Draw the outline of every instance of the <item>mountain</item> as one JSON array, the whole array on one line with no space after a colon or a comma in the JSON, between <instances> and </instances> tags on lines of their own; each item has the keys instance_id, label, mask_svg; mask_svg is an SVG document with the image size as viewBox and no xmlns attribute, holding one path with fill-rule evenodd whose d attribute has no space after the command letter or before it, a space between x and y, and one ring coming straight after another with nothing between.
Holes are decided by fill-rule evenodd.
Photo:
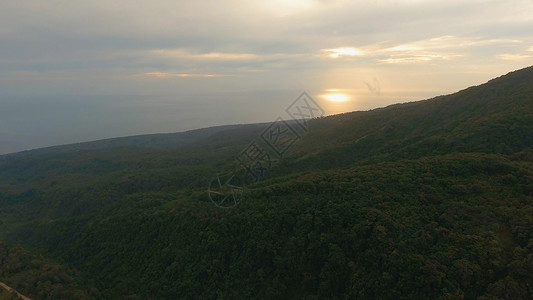
<instances>
[{"instance_id":1,"label":"mountain","mask_svg":"<svg viewBox=\"0 0 533 300\"><path fill-rule=\"evenodd\" d=\"M0 276L0 280L30 298L67 299L235 298L430 299L533 299L533 156L533 66L449 95L362 112L355 112L309 120L306 127L299 127L300 120L283 123L224 126L173 134L138 136L47 148L0 156ZM247 155L259 155L262 169L250 169L248 175L261 171L261 178L236 176ZM228 192L228 186L216 191L216 174L220 179L239 178L226 195L215 194ZM273 136L273 128L286 130L284 137ZM239 198L225 201L227 195Z\"/></svg>"}]
</instances>

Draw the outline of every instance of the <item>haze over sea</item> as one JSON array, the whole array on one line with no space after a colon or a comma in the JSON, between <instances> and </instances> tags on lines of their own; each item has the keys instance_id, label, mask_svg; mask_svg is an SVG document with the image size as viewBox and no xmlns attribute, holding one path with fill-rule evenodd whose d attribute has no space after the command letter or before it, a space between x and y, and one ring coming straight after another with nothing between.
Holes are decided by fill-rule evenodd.
<instances>
[{"instance_id":1,"label":"haze over sea","mask_svg":"<svg viewBox=\"0 0 533 300\"><path fill-rule=\"evenodd\" d=\"M177 96L121 95L72 95L50 96L39 95L2 97L0 113L0 154L4 154L43 147L117 137L143 134L176 132L219 125L252 123L272 121L283 115L285 108L303 91L291 90L283 91L268 91L249 93L231 93L216 95L200 94L181 96L181 100ZM328 101L319 95L315 98L329 115L354 110L366 110L394 103L416 100L428 95L396 97L392 95L383 94L378 96L362 90L362 100L337 103Z\"/></svg>"}]
</instances>

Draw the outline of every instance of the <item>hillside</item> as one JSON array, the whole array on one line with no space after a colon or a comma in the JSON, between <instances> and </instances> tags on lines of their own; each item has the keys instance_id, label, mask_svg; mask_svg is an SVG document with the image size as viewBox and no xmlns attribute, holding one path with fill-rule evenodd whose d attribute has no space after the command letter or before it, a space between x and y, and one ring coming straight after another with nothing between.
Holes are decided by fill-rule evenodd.
<instances>
[{"instance_id":1,"label":"hillside","mask_svg":"<svg viewBox=\"0 0 533 300\"><path fill-rule=\"evenodd\" d=\"M340 299L533 299L533 110L533 66L452 94L422 101L310 120L307 129L282 156L271 152L272 163L264 180L243 183L245 194L236 207L220 208L212 203L206 191L213 175L233 171L243 150L262 135L269 124L224 126L173 134L138 136L47 148L0 156L0 280L31 298L66 299L80 298L169 299L181 298Z\"/></svg>"}]
</instances>

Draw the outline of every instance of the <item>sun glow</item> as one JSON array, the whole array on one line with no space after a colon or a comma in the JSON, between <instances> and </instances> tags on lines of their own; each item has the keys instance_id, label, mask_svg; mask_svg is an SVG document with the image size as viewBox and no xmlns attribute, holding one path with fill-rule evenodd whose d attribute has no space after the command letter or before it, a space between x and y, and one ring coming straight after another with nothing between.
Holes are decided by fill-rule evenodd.
<instances>
[{"instance_id":1,"label":"sun glow","mask_svg":"<svg viewBox=\"0 0 533 300\"><path fill-rule=\"evenodd\" d=\"M348 100L348 96L344 94L327 94L329 95L325 95L326 99L333 102L343 102Z\"/></svg>"},{"instance_id":2,"label":"sun glow","mask_svg":"<svg viewBox=\"0 0 533 300\"><path fill-rule=\"evenodd\" d=\"M356 110L357 108L357 97L355 93L354 94L355 90L338 87L338 88L323 89L320 94L317 95L317 99L320 104L326 112L327 115L330 115L343 113Z\"/></svg>"},{"instance_id":3,"label":"sun glow","mask_svg":"<svg viewBox=\"0 0 533 300\"><path fill-rule=\"evenodd\" d=\"M323 95L322 96L329 101L334 102L344 102L348 100L349 98L347 94L339 93L338 90L334 89L327 90L328 93Z\"/></svg>"}]
</instances>

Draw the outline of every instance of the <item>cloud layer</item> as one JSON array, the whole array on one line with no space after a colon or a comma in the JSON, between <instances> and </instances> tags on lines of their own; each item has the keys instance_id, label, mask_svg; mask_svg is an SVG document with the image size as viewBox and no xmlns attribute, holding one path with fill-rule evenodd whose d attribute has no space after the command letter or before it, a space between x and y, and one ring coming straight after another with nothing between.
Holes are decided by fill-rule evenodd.
<instances>
[{"instance_id":1,"label":"cloud layer","mask_svg":"<svg viewBox=\"0 0 533 300\"><path fill-rule=\"evenodd\" d=\"M350 1L334 0L246 1L242 0L206 1L92 1L55 1L11 1L4 3L0 15L0 75L5 83L15 79L22 72L35 72L45 74L52 72L65 72L73 79L79 74L81 78L79 85L83 84L83 74L90 73L110 81L136 74L168 73L173 74L217 74L250 77L249 73L268 72L274 76L278 72L299 72L307 79L311 73L335 72L339 65L338 61L328 61L326 58L343 59L342 68L371 69L373 76L386 71L382 64L445 63L446 68L456 65L458 72L468 72L468 68L459 68L470 60L471 68L480 63L491 66L490 76L530 63L533 25L533 3L529 1L430 1ZM11 93L23 93L20 87L9 84ZM116 92L103 84L100 92ZM510 61L518 64L504 68ZM439 73L438 64L434 70ZM264 82L266 89L270 83ZM138 86L137 81L130 84Z\"/></svg>"}]
</instances>

